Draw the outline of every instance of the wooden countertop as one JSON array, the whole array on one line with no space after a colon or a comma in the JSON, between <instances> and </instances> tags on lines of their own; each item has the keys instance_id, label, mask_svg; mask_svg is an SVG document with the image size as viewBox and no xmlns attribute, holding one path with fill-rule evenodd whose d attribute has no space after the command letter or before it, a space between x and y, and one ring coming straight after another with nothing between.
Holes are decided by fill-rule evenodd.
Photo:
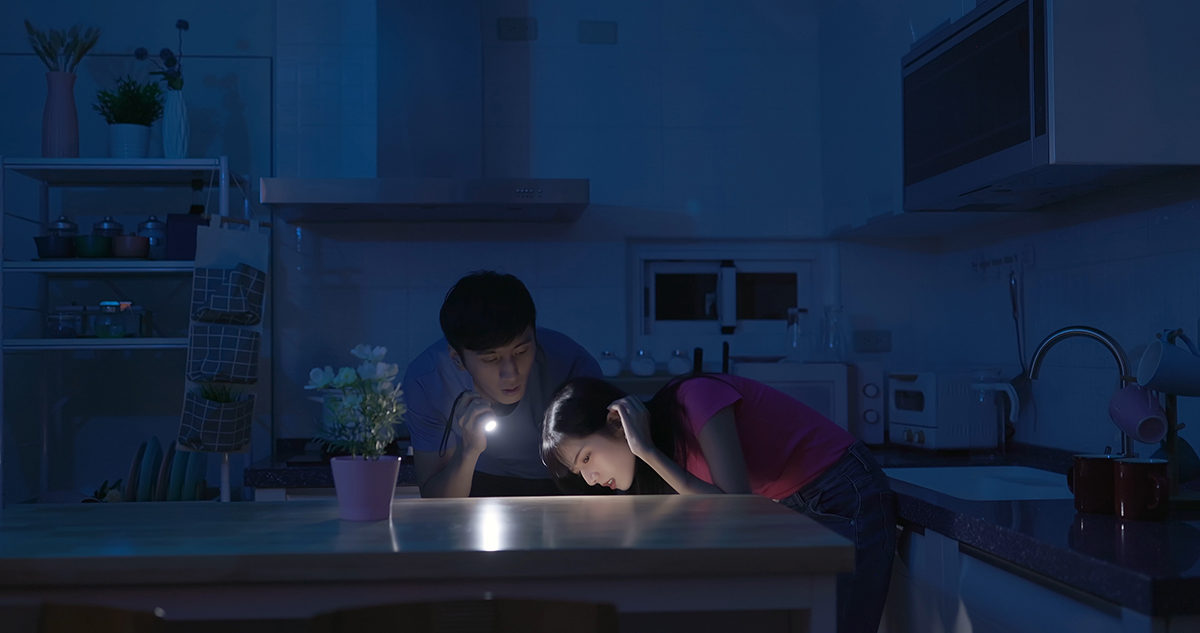
<instances>
[{"instance_id":1,"label":"wooden countertop","mask_svg":"<svg viewBox=\"0 0 1200 633\"><path fill-rule=\"evenodd\" d=\"M494 578L649 578L690 576L828 575L853 570L854 551L850 542L796 512L754 495L671 496L566 497L396 500L391 522L360 523L339 521L335 500L246 503L141 503L9 506L0 513L0 590L60 586L167 585L364 580L410 581Z\"/></svg>"}]
</instances>

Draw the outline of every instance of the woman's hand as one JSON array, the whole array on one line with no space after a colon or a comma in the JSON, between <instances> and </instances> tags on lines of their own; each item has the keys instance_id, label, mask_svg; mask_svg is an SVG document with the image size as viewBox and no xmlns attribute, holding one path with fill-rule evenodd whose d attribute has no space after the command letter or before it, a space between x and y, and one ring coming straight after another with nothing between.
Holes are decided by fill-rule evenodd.
<instances>
[{"instance_id":1,"label":"woman's hand","mask_svg":"<svg viewBox=\"0 0 1200 633\"><path fill-rule=\"evenodd\" d=\"M649 427L650 421L650 416L646 407L637 397L628 396L614 402L609 406L610 416L615 415L619 417L626 440L633 454L638 457L643 459L652 454L657 450L652 441Z\"/></svg>"}]
</instances>

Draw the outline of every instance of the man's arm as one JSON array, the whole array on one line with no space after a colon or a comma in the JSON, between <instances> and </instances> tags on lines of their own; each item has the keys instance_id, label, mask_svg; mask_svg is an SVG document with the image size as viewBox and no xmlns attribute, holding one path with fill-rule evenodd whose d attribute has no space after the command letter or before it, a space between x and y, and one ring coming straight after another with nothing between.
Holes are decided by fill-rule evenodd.
<instances>
[{"instance_id":1,"label":"man's arm","mask_svg":"<svg viewBox=\"0 0 1200 633\"><path fill-rule=\"evenodd\" d=\"M420 493L423 498L445 498L469 496L478 455L472 457L464 455L452 442L442 457L436 452L414 450L414 464Z\"/></svg>"},{"instance_id":2,"label":"man's arm","mask_svg":"<svg viewBox=\"0 0 1200 633\"><path fill-rule=\"evenodd\" d=\"M445 453L440 456L439 451L419 451L414 449L414 464L421 496L427 498L467 497L470 493L475 468L479 455L486 449L485 418L492 414L492 410L485 400L477 394L472 394L463 400L462 413L455 424L461 431L461 436L454 436L454 442L448 442Z\"/></svg>"}]
</instances>

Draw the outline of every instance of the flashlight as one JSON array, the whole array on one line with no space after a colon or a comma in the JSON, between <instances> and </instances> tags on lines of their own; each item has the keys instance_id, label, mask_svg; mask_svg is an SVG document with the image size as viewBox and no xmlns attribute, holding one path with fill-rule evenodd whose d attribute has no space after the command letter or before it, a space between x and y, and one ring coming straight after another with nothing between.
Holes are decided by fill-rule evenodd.
<instances>
[{"instance_id":1,"label":"flashlight","mask_svg":"<svg viewBox=\"0 0 1200 633\"><path fill-rule=\"evenodd\" d=\"M497 422L493 417L487 420L484 428L485 432L492 432L497 426Z\"/></svg>"}]
</instances>

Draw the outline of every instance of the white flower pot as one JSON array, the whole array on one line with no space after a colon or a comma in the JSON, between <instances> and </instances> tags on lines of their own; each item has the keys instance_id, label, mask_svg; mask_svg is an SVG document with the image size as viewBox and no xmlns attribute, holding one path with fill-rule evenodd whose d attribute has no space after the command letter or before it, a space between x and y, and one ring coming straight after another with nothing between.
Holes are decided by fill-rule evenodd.
<instances>
[{"instance_id":1,"label":"white flower pot","mask_svg":"<svg viewBox=\"0 0 1200 633\"><path fill-rule=\"evenodd\" d=\"M147 126L134 124L109 124L109 142L110 156L114 158L143 158L147 157L151 127Z\"/></svg>"},{"instance_id":2,"label":"white flower pot","mask_svg":"<svg viewBox=\"0 0 1200 633\"><path fill-rule=\"evenodd\" d=\"M164 158L186 158L188 153L188 144L190 131L186 108L181 90L173 90L167 89L165 96L162 129L163 151Z\"/></svg>"}]
</instances>

